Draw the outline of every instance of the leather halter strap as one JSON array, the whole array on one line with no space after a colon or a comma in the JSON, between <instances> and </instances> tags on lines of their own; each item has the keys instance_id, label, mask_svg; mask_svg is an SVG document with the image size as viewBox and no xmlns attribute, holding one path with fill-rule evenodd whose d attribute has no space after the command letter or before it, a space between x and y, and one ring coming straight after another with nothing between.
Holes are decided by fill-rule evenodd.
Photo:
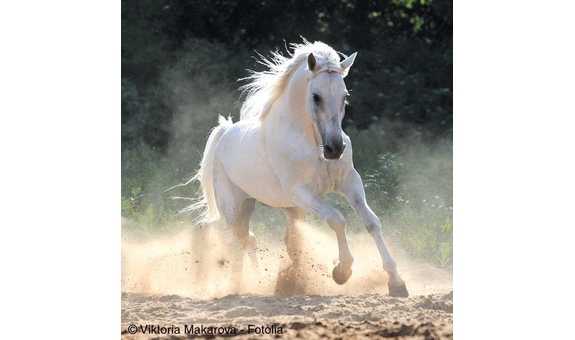
<instances>
[{"instance_id":1,"label":"leather halter strap","mask_svg":"<svg viewBox=\"0 0 575 340\"><path fill-rule=\"evenodd\" d=\"M324 72L328 72L330 73L334 72L343 75L343 71L342 69L338 67L339 68L330 67L330 63L327 63L322 66L321 67L319 71L315 72L311 78L312 79L314 78L319 74Z\"/></svg>"}]
</instances>

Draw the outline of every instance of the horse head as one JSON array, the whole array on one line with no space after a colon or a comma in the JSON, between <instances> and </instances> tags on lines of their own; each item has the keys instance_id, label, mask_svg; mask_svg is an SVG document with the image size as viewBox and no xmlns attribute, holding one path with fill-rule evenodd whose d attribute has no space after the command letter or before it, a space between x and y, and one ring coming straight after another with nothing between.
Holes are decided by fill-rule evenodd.
<instances>
[{"instance_id":1,"label":"horse head","mask_svg":"<svg viewBox=\"0 0 575 340\"><path fill-rule=\"evenodd\" d=\"M307 68L309 72L310 78L307 90L306 99L307 110L310 117L315 124L321 138L321 144L323 151L323 156L329 160L335 160L340 159L346 147L343 138L342 122L345 112L346 99L349 95L343 79L347 74L355 59L357 51L337 65L330 62L319 64L312 52L308 54L307 61Z\"/></svg>"}]
</instances>

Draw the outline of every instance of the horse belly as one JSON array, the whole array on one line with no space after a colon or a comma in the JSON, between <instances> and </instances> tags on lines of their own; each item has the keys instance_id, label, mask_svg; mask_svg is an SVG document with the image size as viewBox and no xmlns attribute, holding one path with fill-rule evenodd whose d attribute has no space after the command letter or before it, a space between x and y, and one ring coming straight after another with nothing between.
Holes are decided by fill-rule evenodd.
<instances>
[{"instance_id":1,"label":"horse belly","mask_svg":"<svg viewBox=\"0 0 575 340\"><path fill-rule=\"evenodd\" d=\"M294 206L290 199L284 193L278 178L271 172L271 168L262 171L262 168L256 169L253 167L238 166L234 168L233 174L229 174L231 180L239 187L250 196L265 204L275 207L289 207Z\"/></svg>"}]
</instances>

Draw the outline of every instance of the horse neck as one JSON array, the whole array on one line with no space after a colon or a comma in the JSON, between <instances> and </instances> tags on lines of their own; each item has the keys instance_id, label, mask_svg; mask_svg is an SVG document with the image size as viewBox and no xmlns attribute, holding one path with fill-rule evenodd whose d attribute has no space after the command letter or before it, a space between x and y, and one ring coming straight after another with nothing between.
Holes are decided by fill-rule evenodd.
<instances>
[{"instance_id":1,"label":"horse neck","mask_svg":"<svg viewBox=\"0 0 575 340\"><path fill-rule=\"evenodd\" d=\"M272 124L286 125L293 129L299 130L303 136L309 137L305 142L316 144L314 137L314 125L307 111L306 99L307 89L309 81L309 77L307 73L306 63L304 61L293 74L283 94L275 102L269 117L264 120L264 123L269 120Z\"/></svg>"}]
</instances>

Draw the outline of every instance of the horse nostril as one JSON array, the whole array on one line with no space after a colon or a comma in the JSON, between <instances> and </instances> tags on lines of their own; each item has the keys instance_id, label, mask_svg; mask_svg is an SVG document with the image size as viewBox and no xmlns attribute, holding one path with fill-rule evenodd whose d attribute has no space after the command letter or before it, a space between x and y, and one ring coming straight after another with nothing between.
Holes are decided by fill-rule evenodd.
<instances>
[{"instance_id":1,"label":"horse nostril","mask_svg":"<svg viewBox=\"0 0 575 340\"><path fill-rule=\"evenodd\" d=\"M324 156L327 159L332 159L334 154L334 150L328 145L327 144L323 146Z\"/></svg>"},{"instance_id":2,"label":"horse nostril","mask_svg":"<svg viewBox=\"0 0 575 340\"><path fill-rule=\"evenodd\" d=\"M343 147L339 147L335 149L332 155L333 159L339 159L343 153L343 149L344 149Z\"/></svg>"}]
</instances>

